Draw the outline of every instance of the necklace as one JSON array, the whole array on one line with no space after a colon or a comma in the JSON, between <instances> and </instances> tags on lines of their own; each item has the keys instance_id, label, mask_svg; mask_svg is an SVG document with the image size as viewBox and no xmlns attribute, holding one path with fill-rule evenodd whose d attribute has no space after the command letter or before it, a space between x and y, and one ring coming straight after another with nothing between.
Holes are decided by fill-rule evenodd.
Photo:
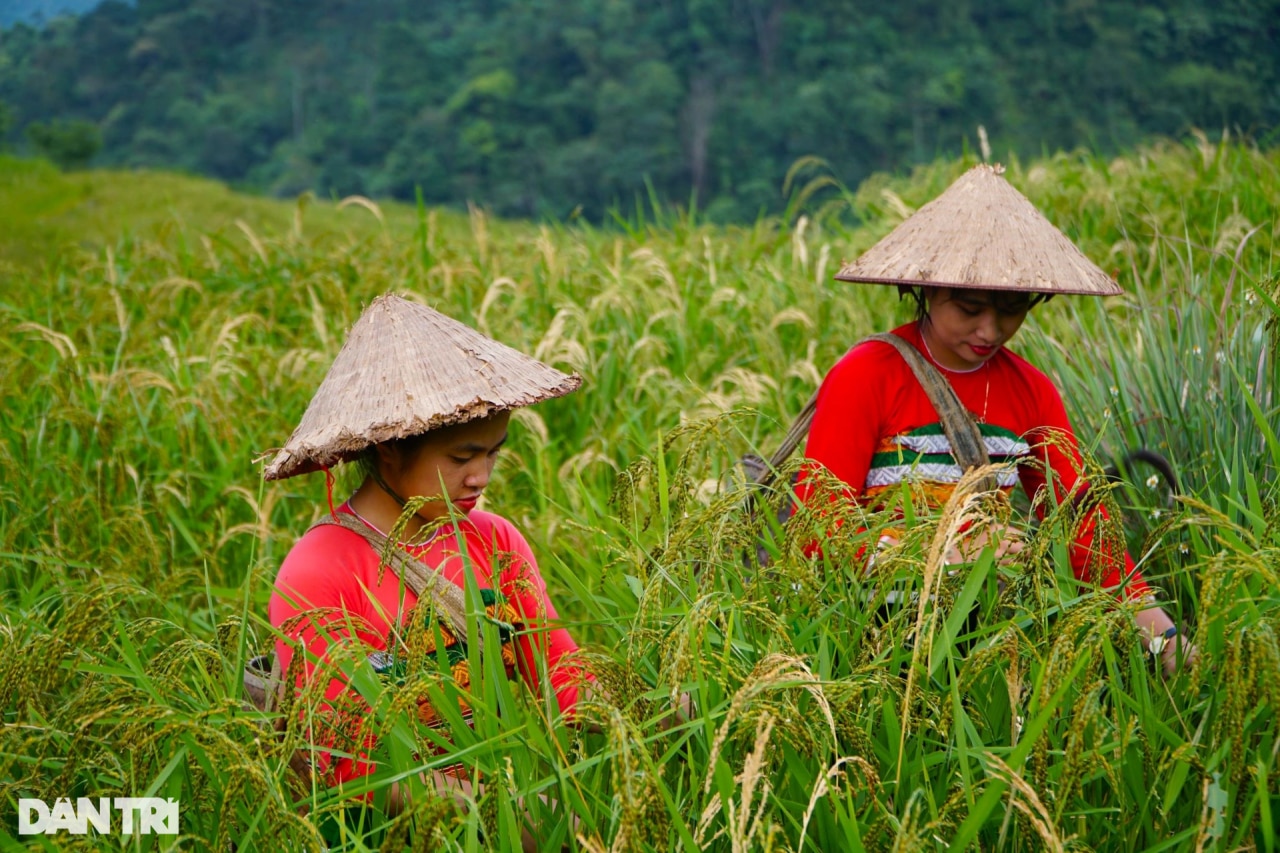
<instances>
[{"instance_id":1,"label":"necklace","mask_svg":"<svg viewBox=\"0 0 1280 853\"><path fill-rule=\"evenodd\" d=\"M989 359L979 366L965 370L951 368L944 365L935 357L928 343L922 324L918 329L918 331L921 341L930 360L939 368L950 373L961 374L963 375L976 373L989 363Z\"/></svg>"},{"instance_id":2,"label":"necklace","mask_svg":"<svg viewBox=\"0 0 1280 853\"><path fill-rule=\"evenodd\" d=\"M946 367L939 362L932 352L924 332L923 323L919 323L917 329L920 339L930 360L943 371L960 375L969 375L985 369L985 384L982 414L978 419L980 423L986 423L987 419L991 378L990 373L990 357L977 367L966 370L958 370Z\"/></svg>"},{"instance_id":3,"label":"necklace","mask_svg":"<svg viewBox=\"0 0 1280 853\"><path fill-rule=\"evenodd\" d=\"M985 373L985 388L984 395L983 410L980 422L987 423L987 418L990 386L991 382L990 372L990 362L989 360L983 364L987 369Z\"/></svg>"},{"instance_id":4,"label":"necklace","mask_svg":"<svg viewBox=\"0 0 1280 853\"><path fill-rule=\"evenodd\" d=\"M386 533L363 516L357 511L352 503L348 500L347 507L356 518L372 529L385 537Z\"/></svg>"}]
</instances>

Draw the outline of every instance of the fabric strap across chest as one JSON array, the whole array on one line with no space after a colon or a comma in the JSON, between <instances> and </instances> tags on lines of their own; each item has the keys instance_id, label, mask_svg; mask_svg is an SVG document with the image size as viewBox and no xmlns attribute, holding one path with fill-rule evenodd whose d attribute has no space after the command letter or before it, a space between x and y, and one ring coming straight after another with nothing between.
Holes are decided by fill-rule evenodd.
<instances>
[{"instance_id":1,"label":"fabric strap across chest","mask_svg":"<svg viewBox=\"0 0 1280 853\"><path fill-rule=\"evenodd\" d=\"M879 333L867 337L855 344L854 348L872 340L891 345L905 360L936 411L951 447L954 458L963 471L988 465L990 461L981 433L973 418L960 401L950 383L914 346L899 336L889 333ZM815 392L797 417L757 482L765 487L773 481L776 471L794 452L809 431L816 409L819 392ZM996 479L988 474L982 485L982 490L989 491L997 489Z\"/></svg>"},{"instance_id":2,"label":"fabric strap across chest","mask_svg":"<svg viewBox=\"0 0 1280 853\"><path fill-rule=\"evenodd\" d=\"M444 619L456 636L467 637L467 622L464 590L443 577L440 568L429 567L421 560L410 555L382 534L348 513L339 513L334 517L323 518L310 529L328 525L340 526L364 538L386 566L392 571L413 591L420 601L429 596L438 616ZM481 632L476 638L482 650L483 636Z\"/></svg>"}]
</instances>

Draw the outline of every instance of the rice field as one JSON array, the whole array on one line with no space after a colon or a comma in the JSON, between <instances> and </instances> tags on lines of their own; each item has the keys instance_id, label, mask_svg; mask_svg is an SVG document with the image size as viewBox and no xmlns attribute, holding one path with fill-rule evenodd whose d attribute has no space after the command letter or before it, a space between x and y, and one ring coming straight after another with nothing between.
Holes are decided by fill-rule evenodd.
<instances>
[{"instance_id":1,"label":"rice field","mask_svg":"<svg viewBox=\"0 0 1280 853\"><path fill-rule=\"evenodd\" d=\"M991 513L971 500L915 520L905 548L865 576L854 554L888 519L860 515L868 534L848 524L816 561L801 550L820 522L801 513L781 531L748 508L736 462L744 452L770 452L829 366L859 337L902 323L911 313L888 289L835 283L832 274L972 164L949 161L846 189L815 162L797 164L786 216L731 228L702 225L695 212L641 202L608 225L502 222L484 214L373 204L246 200L210 183L167 175L61 174L20 161L0 160L0 390L0 845L40 849L516 850L522 823L545 850L1276 850L1280 815L1280 527L1276 507L1280 449L1276 366L1280 152L1202 138L1149 146L1112 162L1077 153L1010 165L1009 178L1127 290L1108 302L1058 298L1036 309L1012 346L1056 379L1096 476L1132 447L1154 448L1175 462L1181 491L1136 464L1108 491L1133 555L1202 656L1169 679L1151 662L1123 606L1074 580L1066 560L1070 506L1032 526L1025 504L1006 510L1030 535L1026 561L1012 570L983 561L953 577L929 559L935 540ZM279 560L326 506L321 476L263 484L263 453L284 443L362 306L388 289L410 295L586 381L580 392L518 413L484 506L514 520L532 543L553 600L607 696L582 711L584 725L564 726L540 697L490 671L472 683L473 725L452 725L445 747L405 713L422 691L447 708L459 688L435 671L399 690L368 686L366 730L380 741L370 807L358 808L289 768L290 755L307 746L297 716L246 711L240 686L244 661L273 643L265 608ZM163 796L181 801L180 836L18 837L17 798ZM419 772L462 762L484 785L466 808L431 795ZM413 807L391 818L380 808L394 780L413 788ZM772 543L767 572L743 560L763 535ZM670 719L682 693L693 702L686 719ZM338 497L356 484L339 472Z\"/></svg>"}]
</instances>

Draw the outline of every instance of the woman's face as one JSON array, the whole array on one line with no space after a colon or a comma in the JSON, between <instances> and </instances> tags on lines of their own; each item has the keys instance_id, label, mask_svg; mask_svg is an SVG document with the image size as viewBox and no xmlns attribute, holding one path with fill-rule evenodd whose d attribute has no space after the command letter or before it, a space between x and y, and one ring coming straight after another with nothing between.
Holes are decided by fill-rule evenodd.
<instances>
[{"instance_id":1,"label":"woman's face","mask_svg":"<svg viewBox=\"0 0 1280 853\"><path fill-rule=\"evenodd\" d=\"M406 500L416 497L448 497L450 503L465 514L471 512L488 483L500 449L506 440L510 412L502 412L486 418L431 431L409 452L389 443L377 446L379 471L389 487ZM416 514L425 522L434 521L449 512L443 499L427 503Z\"/></svg>"},{"instance_id":2,"label":"woman's face","mask_svg":"<svg viewBox=\"0 0 1280 853\"><path fill-rule=\"evenodd\" d=\"M959 371L971 370L981 366L1012 338L1024 321L1030 307L1030 294L1011 292L939 288L927 294L928 310L921 327L921 332L935 360L944 367Z\"/></svg>"}]
</instances>

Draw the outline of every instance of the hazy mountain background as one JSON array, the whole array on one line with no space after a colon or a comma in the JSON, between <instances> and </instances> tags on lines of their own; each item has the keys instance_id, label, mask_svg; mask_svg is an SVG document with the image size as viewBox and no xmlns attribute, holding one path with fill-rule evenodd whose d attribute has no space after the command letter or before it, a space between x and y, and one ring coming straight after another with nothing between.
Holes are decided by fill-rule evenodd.
<instances>
[{"instance_id":1,"label":"hazy mountain background","mask_svg":"<svg viewBox=\"0 0 1280 853\"><path fill-rule=\"evenodd\" d=\"M310 189L324 195L366 194L460 205L471 199L505 215L600 218L653 196L698 205L715 219L747 219L784 205L781 189L789 168L804 156L821 157L840 181L852 186L877 170L896 170L978 146L977 127L985 126L996 159L1084 147L1105 157L1157 136L1184 137L1195 129L1274 143L1280 119L1280 0L996 0L947 2L844 0L367 0L110 0L77 19L60 18L41 28L17 24L0 33L0 138L17 151L40 151L64 163L175 169L217 177L239 187L284 196ZM29 7L88 6L87 0L10 0L8 18Z\"/></svg>"}]
</instances>

